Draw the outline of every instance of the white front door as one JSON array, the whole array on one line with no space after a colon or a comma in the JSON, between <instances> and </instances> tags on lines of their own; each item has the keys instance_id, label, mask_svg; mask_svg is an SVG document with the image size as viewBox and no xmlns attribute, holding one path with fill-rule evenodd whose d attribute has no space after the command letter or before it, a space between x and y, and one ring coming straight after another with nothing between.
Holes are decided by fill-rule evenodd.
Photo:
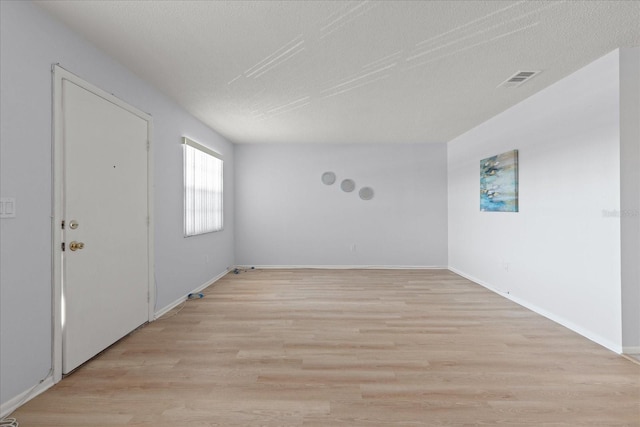
<instances>
[{"instance_id":1,"label":"white front door","mask_svg":"<svg viewBox=\"0 0 640 427\"><path fill-rule=\"evenodd\" d=\"M149 238L148 161L149 119L136 114L100 91L93 92L87 84L80 85L64 77L61 81L61 97L63 143L62 238L64 248L62 255L62 373L68 373L147 321L149 317L149 264Z\"/></svg>"}]
</instances>

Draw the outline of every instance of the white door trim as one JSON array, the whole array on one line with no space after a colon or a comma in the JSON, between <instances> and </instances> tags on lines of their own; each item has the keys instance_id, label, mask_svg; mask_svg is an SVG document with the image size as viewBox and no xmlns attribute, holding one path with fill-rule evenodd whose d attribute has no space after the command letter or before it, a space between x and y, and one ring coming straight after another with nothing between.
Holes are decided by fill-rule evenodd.
<instances>
[{"instance_id":1,"label":"white door trim","mask_svg":"<svg viewBox=\"0 0 640 427\"><path fill-rule=\"evenodd\" d=\"M53 141L52 148L53 165L52 172L53 191L52 239L52 366L54 384L62 379L62 255L62 234L64 183L64 148L62 94L62 80L67 80L124 109L139 117L147 122L148 141L147 162L147 201L149 222L148 227L148 321L154 321L155 297L154 260L153 170L152 133L152 117L148 114L135 108L116 97L87 82L56 64L52 65L52 128Z\"/></svg>"}]
</instances>

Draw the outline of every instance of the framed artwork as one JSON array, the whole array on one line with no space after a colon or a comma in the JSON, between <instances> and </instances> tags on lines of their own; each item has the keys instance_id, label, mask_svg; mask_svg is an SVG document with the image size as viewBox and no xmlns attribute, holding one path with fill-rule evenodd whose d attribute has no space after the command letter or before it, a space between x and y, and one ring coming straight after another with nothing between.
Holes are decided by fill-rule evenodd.
<instances>
[{"instance_id":1,"label":"framed artwork","mask_svg":"<svg viewBox=\"0 0 640 427\"><path fill-rule=\"evenodd\" d=\"M518 150L513 150L504 153L483 159L480 163L480 210L491 212L518 212Z\"/></svg>"}]
</instances>

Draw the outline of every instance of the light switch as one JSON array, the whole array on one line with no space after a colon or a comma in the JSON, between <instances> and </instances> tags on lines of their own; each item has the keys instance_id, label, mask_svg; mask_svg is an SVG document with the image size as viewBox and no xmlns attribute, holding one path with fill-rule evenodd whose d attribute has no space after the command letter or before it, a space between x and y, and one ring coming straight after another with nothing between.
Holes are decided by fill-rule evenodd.
<instances>
[{"instance_id":1,"label":"light switch","mask_svg":"<svg viewBox=\"0 0 640 427\"><path fill-rule=\"evenodd\" d=\"M16 205L15 198L0 198L0 218L15 218L16 214Z\"/></svg>"}]
</instances>

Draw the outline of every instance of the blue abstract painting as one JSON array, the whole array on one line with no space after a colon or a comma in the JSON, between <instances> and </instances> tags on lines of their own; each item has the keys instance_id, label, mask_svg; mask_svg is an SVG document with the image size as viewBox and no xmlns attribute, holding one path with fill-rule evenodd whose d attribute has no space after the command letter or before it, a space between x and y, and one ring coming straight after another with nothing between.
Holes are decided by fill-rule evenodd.
<instances>
[{"instance_id":1,"label":"blue abstract painting","mask_svg":"<svg viewBox=\"0 0 640 427\"><path fill-rule=\"evenodd\" d=\"M480 211L486 211L511 212L518 212L518 150L513 150L481 160L480 165Z\"/></svg>"}]
</instances>

